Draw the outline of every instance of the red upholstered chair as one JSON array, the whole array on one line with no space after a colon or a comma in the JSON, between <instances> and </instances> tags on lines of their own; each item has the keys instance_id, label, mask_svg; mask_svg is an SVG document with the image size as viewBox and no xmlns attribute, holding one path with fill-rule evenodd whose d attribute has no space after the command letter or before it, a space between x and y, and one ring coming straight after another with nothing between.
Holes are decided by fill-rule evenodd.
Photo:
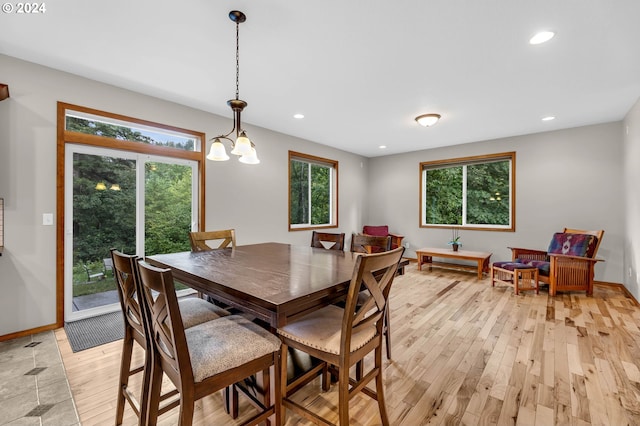
<instances>
[{"instance_id":1,"label":"red upholstered chair","mask_svg":"<svg viewBox=\"0 0 640 426\"><path fill-rule=\"evenodd\" d=\"M384 236L382 237L391 236L391 250L402 246L402 241L404 236L396 234L389 233L387 224L382 226L364 226L362 233L366 235L379 236Z\"/></svg>"}]
</instances>

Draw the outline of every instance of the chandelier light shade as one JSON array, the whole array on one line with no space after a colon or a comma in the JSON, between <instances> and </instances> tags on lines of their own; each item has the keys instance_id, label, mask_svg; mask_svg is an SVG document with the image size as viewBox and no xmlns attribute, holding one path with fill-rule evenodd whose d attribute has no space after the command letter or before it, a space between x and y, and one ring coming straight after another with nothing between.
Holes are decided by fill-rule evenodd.
<instances>
[{"instance_id":1,"label":"chandelier light shade","mask_svg":"<svg viewBox=\"0 0 640 426\"><path fill-rule=\"evenodd\" d=\"M219 138L215 138L213 143L207 156L208 159L214 161L224 161L229 160L230 157L227 154L225 148L223 144Z\"/></svg>"},{"instance_id":2,"label":"chandelier light shade","mask_svg":"<svg viewBox=\"0 0 640 426\"><path fill-rule=\"evenodd\" d=\"M430 127L434 125L438 122L442 115L438 114L424 114L415 118L416 122L425 127Z\"/></svg>"},{"instance_id":3,"label":"chandelier light shade","mask_svg":"<svg viewBox=\"0 0 640 426\"><path fill-rule=\"evenodd\" d=\"M104 182L100 182L96 184L95 189L100 191L104 190L108 189L107 188Z\"/></svg>"},{"instance_id":4,"label":"chandelier light shade","mask_svg":"<svg viewBox=\"0 0 640 426\"><path fill-rule=\"evenodd\" d=\"M241 113L248 104L244 101L239 99L239 24L246 21L246 15L239 11L231 11L228 16L236 25L236 98L227 102L233 112L234 118L234 124L233 128L229 133L217 136L211 139L213 142L206 158L213 161L227 161L230 157L227 155L223 140L228 140L231 144L231 154L240 156L239 161L245 164L260 164L255 147L255 146L242 128ZM235 141L229 137L235 132Z\"/></svg>"}]
</instances>

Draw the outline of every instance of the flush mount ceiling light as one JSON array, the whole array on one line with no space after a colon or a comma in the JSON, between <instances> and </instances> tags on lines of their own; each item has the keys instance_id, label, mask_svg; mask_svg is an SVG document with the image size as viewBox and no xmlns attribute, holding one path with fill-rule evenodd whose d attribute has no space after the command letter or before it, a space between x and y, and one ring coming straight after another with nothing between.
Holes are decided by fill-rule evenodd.
<instances>
[{"instance_id":1,"label":"flush mount ceiling light","mask_svg":"<svg viewBox=\"0 0 640 426\"><path fill-rule=\"evenodd\" d=\"M555 33L551 31L543 31L536 33L529 41L530 44L535 45L544 43L552 39L555 35Z\"/></svg>"},{"instance_id":2,"label":"flush mount ceiling light","mask_svg":"<svg viewBox=\"0 0 640 426\"><path fill-rule=\"evenodd\" d=\"M430 127L434 125L438 122L442 115L438 114L424 114L415 118L415 121L419 123L421 125L425 127Z\"/></svg>"},{"instance_id":3,"label":"flush mount ceiling light","mask_svg":"<svg viewBox=\"0 0 640 426\"><path fill-rule=\"evenodd\" d=\"M247 136L241 125L241 112L248 104L244 101L239 99L239 24L246 21L246 15L239 11L230 11L229 18L236 23L236 98L227 102L233 111L234 115L234 127L229 133L212 138L213 142L207 158L213 161L228 161L229 157L226 152L222 139L230 141L232 149L231 154L240 156L239 161L246 164L259 164L259 160L254 145ZM234 142L229 136L235 132L236 139Z\"/></svg>"}]
</instances>

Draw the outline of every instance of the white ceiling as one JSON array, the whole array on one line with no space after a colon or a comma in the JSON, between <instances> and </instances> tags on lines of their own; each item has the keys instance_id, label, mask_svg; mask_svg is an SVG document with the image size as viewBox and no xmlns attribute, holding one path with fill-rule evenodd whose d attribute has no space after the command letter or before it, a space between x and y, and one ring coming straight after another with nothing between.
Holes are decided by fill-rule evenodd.
<instances>
[{"instance_id":1,"label":"white ceiling","mask_svg":"<svg viewBox=\"0 0 640 426\"><path fill-rule=\"evenodd\" d=\"M248 18L240 27L240 97L249 103L242 116L244 123L259 126L370 157L530 133L621 120L640 96L640 0L489 0L407 0L401 1L305 0L220 1L114 0L106 1L58 0L46 3L46 12L33 15L0 12L0 53L9 55L231 118L226 101L235 97L235 24L228 19L229 10L242 10ZM548 43L532 47L527 40L540 29L551 29L558 35ZM418 114L440 112L442 120L433 128L423 128L413 121ZM542 123L541 118L552 114L557 120ZM291 117L298 111L306 116L302 121Z\"/></svg>"}]
</instances>

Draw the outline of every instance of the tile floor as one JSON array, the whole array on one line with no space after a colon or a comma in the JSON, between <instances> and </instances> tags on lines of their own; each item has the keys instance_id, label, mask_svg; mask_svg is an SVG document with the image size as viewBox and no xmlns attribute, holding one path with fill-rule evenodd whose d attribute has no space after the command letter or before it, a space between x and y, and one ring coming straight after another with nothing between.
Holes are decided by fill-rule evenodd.
<instances>
[{"instance_id":1,"label":"tile floor","mask_svg":"<svg viewBox=\"0 0 640 426\"><path fill-rule=\"evenodd\" d=\"M0 425L69 426L80 425L79 420L53 330L0 343Z\"/></svg>"}]
</instances>

